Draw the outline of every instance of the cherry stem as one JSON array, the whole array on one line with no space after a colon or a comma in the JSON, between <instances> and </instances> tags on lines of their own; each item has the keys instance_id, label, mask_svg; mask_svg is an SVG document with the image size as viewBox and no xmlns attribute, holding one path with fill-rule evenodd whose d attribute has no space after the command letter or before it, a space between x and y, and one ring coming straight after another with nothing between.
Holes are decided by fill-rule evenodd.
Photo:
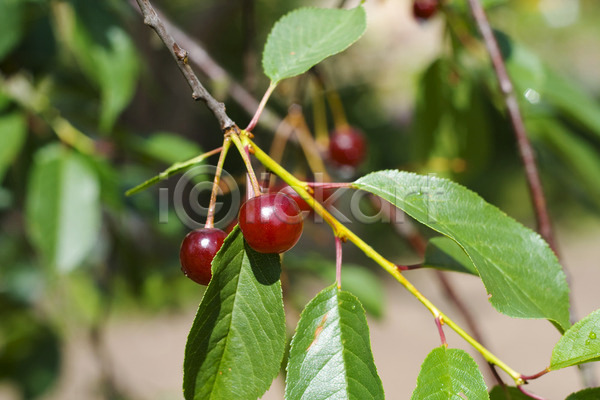
<instances>
[{"instance_id":1,"label":"cherry stem","mask_svg":"<svg viewBox=\"0 0 600 400\"><path fill-rule=\"evenodd\" d=\"M283 121L278 127L271 145L269 152L270 157L274 160L279 164L281 163L286 145L291 135L295 128L290 122L290 115L288 114Z\"/></svg>"},{"instance_id":2,"label":"cherry stem","mask_svg":"<svg viewBox=\"0 0 600 400\"><path fill-rule=\"evenodd\" d=\"M533 375L528 376L524 375L521 375L521 378L525 381L533 380L538 378L544 375L549 372L550 372L548 368L545 368L545 369Z\"/></svg>"},{"instance_id":3,"label":"cherry stem","mask_svg":"<svg viewBox=\"0 0 600 400\"><path fill-rule=\"evenodd\" d=\"M224 162L228 151L231 144L231 139L229 134L227 134L224 139L222 148L216 168L210 200L205 226L205 228L210 229L214 227L214 217L216 204L216 200L219 189L219 184Z\"/></svg>"},{"instance_id":4,"label":"cherry stem","mask_svg":"<svg viewBox=\"0 0 600 400\"><path fill-rule=\"evenodd\" d=\"M263 111L269 98L278 84L271 82L259 104L259 105L252 119L248 125L245 130L247 132L251 132L254 128L258 122L259 118Z\"/></svg>"},{"instance_id":5,"label":"cherry stem","mask_svg":"<svg viewBox=\"0 0 600 400\"><path fill-rule=\"evenodd\" d=\"M334 120L335 126L337 130L341 130L345 129L349 126L340 97L337 91L332 89L326 92L327 98Z\"/></svg>"},{"instance_id":6,"label":"cherry stem","mask_svg":"<svg viewBox=\"0 0 600 400\"><path fill-rule=\"evenodd\" d=\"M423 268L423 264L404 265L399 265L397 264L396 266L398 270L403 271L405 271L419 269Z\"/></svg>"},{"instance_id":7,"label":"cherry stem","mask_svg":"<svg viewBox=\"0 0 600 400\"><path fill-rule=\"evenodd\" d=\"M449 346L448 345L447 343L445 334L443 330L443 326L444 322L443 321L443 317L439 314L435 319L436 326L437 326L441 341L442 345L445 347Z\"/></svg>"},{"instance_id":8,"label":"cherry stem","mask_svg":"<svg viewBox=\"0 0 600 400\"><path fill-rule=\"evenodd\" d=\"M323 94L324 88L318 80L313 80L316 86L313 90L312 101L312 106L314 125L314 129L317 143L322 149L326 149L329 144L329 138L327 124L326 107Z\"/></svg>"},{"instance_id":9,"label":"cherry stem","mask_svg":"<svg viewBox=\"0 0 600 400\"><path fill-rule=\"evenodd\" d=\"M246 167L248 173L248 177L250 181L252 190L255 192L253 197L261 194L260 186L257 179L249 157L249 151L247 147L243 145L238 135L232 132L231 138L236 147L237 147L240 154Z\"/></svg>"},{"instance_id":10,"label":"cherry stem","mask_svg":"<svg viewBox=\"0 0 600 400\"><path fill-rule=\"evenodd\" d=\"M340 237L335 235L336 260L336 280L338 288L339 289L341 289L341 278L342 256L342 241Z\"/></svg>"},{"instance_id":11,"label":"cherry stem","mask_svg":"<svg viewBox=\"0 0 600 400\"><path fill-rule=\"evenodd\" d=\"M296 128L294 132L306 157L309 167L313 173L322 173L324 180L329 181L330 179L328 175L320 152L317 143L312 135L304 117L301 106L294 104L289 108L289 114L292 119L292 123Z\"/></svg>"},{"instance_id":12,"label":"cherry stem","mask_svg":"<svg viewBox=\"0 0 600 400\"><path fill-rule=\"evenodd\" d=\"M525 395L531 398L538 400L545 400L544 398L537 395L531 393L523 389L522 385L517 385L517 388Z\"/></svg>"}]
</instances>

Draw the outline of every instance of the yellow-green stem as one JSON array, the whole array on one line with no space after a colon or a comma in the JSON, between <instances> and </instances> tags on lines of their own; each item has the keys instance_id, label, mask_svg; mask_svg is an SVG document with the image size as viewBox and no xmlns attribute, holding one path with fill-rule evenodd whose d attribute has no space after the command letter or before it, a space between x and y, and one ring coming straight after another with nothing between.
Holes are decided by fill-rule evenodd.
<instances>
[{"instance_id":1,"label":"yellow-green stem","mask_svg":"<svg viewBox=\"0 0 600 400\"><path fill-rule=\"evenodd\" d=\"M458 325L443 313L428 299L417 290L415 286L404 277L397 268L395 264L389 261L381 255L349 229L338 221L319 203L308 193L306 183L299 180L274 161L242 132L242 141L252 147L255 156L262 164L295 189L299 195L332 227L336 236L350 241L383 268L401 284L429 310L435 318L439 318L478 351L486 360L502 369L519 385L524 383L521 374L511 368L473 338Z\"/></svg>"},{"instance_id":2,"label":"yellow-green stem","mask_svg":"<svg viewBox=\"0 0 600 400\"><path fill-rule=\"evenodd\" d=\"M206 221L205 228L209 228L209 229L214 227L214 215L215 211L216 199L219 187L220 178L222 171L224 162L228 151L231 144L231 139L230 135L225 135L222 148L221 154L220 154L215 173L208 211Z\"/></svg>"},{"instance_id":3,"label":"yellow-green stem","mask_svg":"<svg viewBox=\"0 0 600 400\"><path fill-rule=\"evenodd\" d=\"M231 138L233 142L237 148L242 158L247 169L248 175L254 192L254 196L257 196L261 194L260 186L257 179L245 146L241 141L236 132L231 132ZM244 137L248 137L245 134Z\"/></svg>"}]
</instances>

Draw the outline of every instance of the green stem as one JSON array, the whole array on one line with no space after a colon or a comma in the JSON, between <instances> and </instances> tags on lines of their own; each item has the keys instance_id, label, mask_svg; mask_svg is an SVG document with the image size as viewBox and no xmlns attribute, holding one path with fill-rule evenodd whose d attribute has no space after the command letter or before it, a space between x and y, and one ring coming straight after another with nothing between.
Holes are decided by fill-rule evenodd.
<instances>
[{"instance_id":1,"label":"green stem","mask_svg":"<svg viewBox=\"0 0 600 400\"><path fill-rule=\"evenodd\" d=\"M237 148L243 160L247 170L255 197L261 194L260 186L257 179L250 160L247 150L247 146L241 142L240 137L234 132L231 133L231 138L233 142ZM245 133L243 137L248 137Z\"/></svg>"},{"instance_id":2,"label":"green stem","mask_svg":"<svg viewBox=\"0 0 600 400\"><path fill-rule=\"evenodd\" d=\"M209 206L207 214L206 223L204 227L209 229L214 227L214 217L216 201L219 186L220 178L222 171L224 162L228 151L231 144L231 139L230 135L226 135L223 144L222 149L217 165L215 173Z\"/></svg>"},{"instance_id":3,"label":"green stem","mask_svg":"<svg viewBox=\"0 0 600 400\"><path fill-rule=\"evenodd\" d=\"M266 167L291 186L332 228L337 237L349 240L390 274L429 310L433 315L452 329L480 353L486 360L502 369L519 385L524 383L520 373L516 372L468 334L458 325L438 309L433 303L417 290L417 288L402 275L395 264L391 262L381 255L349 229L338 221L319 203L307 191L308 185L304 182L300 181L273 160L244 134L241 140L252 148L257 159Z\"/></svg>"}]
</instances>

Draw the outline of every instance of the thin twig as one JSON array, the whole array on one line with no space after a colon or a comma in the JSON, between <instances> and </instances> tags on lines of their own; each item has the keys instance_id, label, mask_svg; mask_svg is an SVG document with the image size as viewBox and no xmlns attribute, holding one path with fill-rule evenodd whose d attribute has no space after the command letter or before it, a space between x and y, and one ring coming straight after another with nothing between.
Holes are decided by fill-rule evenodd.
<instances>
[{"instance_id":1,"label":"thin twig","mask_svg":"<svg viewBox=\"0 0 600 400\"><path fill-rule=\"evenodd\" d=\"M188 52L178 45L173 37L169 32L155 10L152 6L149 0L136 0L144 19L144 23L152 28L158 35L174 58L181 72L184 76L192 90L192 96L194 100L202 100L207 106L219 122L222 131L224 132L235 125L226 113L224 104L216 100L204 87L196 76L188 62Z\"/></svg>"},{"instance_id":2,"label":"thin twig","mask_svg":"<svg viewBox=\"0 0 600 400\"><path fill-rule=\"evenodd\" d=\"M545 399L539 396L529 392L524 389L523 389L522 385L518 385L517 388L525 395L533 399L538 400L545 400Z\"/></svg>"},{"instance_id":3,"label":"thin twig","mask_svg":"<svg viewBox=\"0 0 600 400\"><path fill-rule=\"evenodd\" d=\"M537 221L538 231L558 256L557 247L552 226L548 212L542 185L539 175L533 149L527 135L523 119L518 104L513 85L509 77L497 42L484 10L479 0L469 0L469 5L477 26L484 40L485 46L489 54L506 106L511 123L515 134L520 155L524 166L529 189L532 199Z\"/></svg>"}]
</instances>

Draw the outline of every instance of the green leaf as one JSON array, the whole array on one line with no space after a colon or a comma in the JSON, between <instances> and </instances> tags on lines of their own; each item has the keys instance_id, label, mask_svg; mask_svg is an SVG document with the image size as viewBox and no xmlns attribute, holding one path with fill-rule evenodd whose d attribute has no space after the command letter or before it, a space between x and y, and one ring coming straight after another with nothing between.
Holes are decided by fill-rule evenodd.
<instances>
[{"instance_id":1,"label":"green leaf","mask_svg":"<svg viewBox=\"0 0 600 400\"><path fill-rule=\"evenodd\" d=\"M264 49L262 63L264 72L271 80L275 84L284 79L300 75L326 58L343 51L360 38L366 29L366 15L363 7L360 6L350 10L336 9L302 8L291 12L280 19L274 26L269 35Z\"/></svg>"},{"instance_id":2,"label":"green leaf","mask_svg":"<svg viewBox=\"0 0 600 400\"><path fill-rule=\"evenodd\" d=\"M126 192L126 195L129 196L139 192L164 180L175 174L179 173L192 166L201 163L205 159L212 155L214 153L209 152L197 156L186 161L180 162L175 163L165 170L159 174L131 189Z\"/></svg>"},{"instance_id":3,"label":"green leaf","mask_svg":"<svg viewBox=\"0 0 600 400\"><path fill-rule=\"evenodd\" d=\"M578 322L569 329L565 333L554 347L551 360L550 369L555 370L588 362L596 361L600 361L600 309L593 312Z\"/></svg>"},{"instance_id":4,"label":"green leaf","mask_svg":"<svg viewBox=\"0 0 600 400\"><path fill-rule=\"evenodd\" d=\"M506 386L504 387L498 385L493 388L490 392L490 400L531 400L531 397L527 396L521 392L518 388Z\"/></svg>"},{"instance_id":5,"label":"green leaf","mask_svg":"<svg viewBox=\"0 0 600 400\"><path fill-rule=\"evenodd\" d=\"M135 44L124 29L114 23L116 19L105 6L77 0L74 2L76 14L74 21L74 32L67 32L66 42L70 44L73 53L85 74L99 87L101 98L100 129L105 132L110 131L119 115L132 99L136 87L140 64Z\"/></svg>"},{"instance_id":6,"label":"green leaf","mask_svg":"<svg viewBox=\"0 0 600 400\"><path fill-rule=\"evenodd\" d=\"M445 179L405 172L389 170L371 173L357 180L353 186L379 196L395 205L420 222L457 242L473 262L486 288L493 306L499 311L509 316L521 318L545 318L555 322L564 330L570 326L568 288L564 273L556 257L545 241L536 233L525 227L485 201L475 193L460 185Z\"/></svg>"},{"instance_id":7,"label":"green leaf","mask_svg":"<svg viewBox=\"0 0 600 400\"><path fill-rule=\"evenodd\" d=\"M384 394L382 384L377 372L371 351L368 326L362 306L354 296L332 285L322 291L307 305L302 314L292 341L287 369L285 396L286 400L299 399L384 399Z\"/></svg>"},{"instance_id":8,"label":"green leaf","mask_svg":"<svg viewBox=\"0 0 600 400\"><path fill-rule=\"evenodd\" d=\"M479 275L472 262L465 252L456 242L449 238L440 236L430 239L426 249L425 258L423 266L426 267L461 272L475 275Z\"/></svg>"},{"instance_id":9,"label":"green leaf","mask_svg":"<svg viewBox=\"0 0 600 400\"><path fill-rule=\"evenodd\" d=\"M465 398L470 400L489 399L485 383L476 363L468 353L460 349L451 349L441 346L431 351L423 363L417 381L417 385L410 400L419 400L424 399L431 400L460 399Z\"/></svg>"},{"instance_id":10,"label":"green leaf","mask_svg":"<svg viewBox=\"0 0 600 400\"><path fill-rule=\"evenodd\" d=\"M163 132L158 132L143 141L140 145L140 150L149 156L166 163L171 164L183 159L189 159L202 152L201 148L197 144L178 135L173 133Z\"/></svg>"},{"instance_id":11,"label":"green leaf","mask_svg":"<svg viewBox=\"0 0 600 400\"><path fill-rule=\"evenodd\" d=\"M0 61L16 46L21 38L23 31L23 19L22 0L2 0L0 3Z\"/></svg>"},{"instance_id":12,"label":"green leaf","mask_svg":"<svg viewBox=\"0 0 600 400\"><path fill-rule=\"evenodd\" d=\"M184 367L184 394L186 399L256 399L263 395L279 372L285 349L285 321L281 288L279 255L257 253L246 244L240 230L236 227L228 237L213 261L213 276L200 305L186 345Z\"/></svg>"},{"instance_id":13,"label":"green leaf","mask_svg":"<svg viewBox=\"0 0 600 400\"><path fill-rule=\"evenodd\" d=\"M24 144L27 132L27 126L25 118L21 113L17 112L0 116L0 136L2 143L0 147L0 180L1 182L7 169L14 161Z\"/></svg>"},{"instance_id":14,"label":"green leaf","mask_svg":"<svg viewBox=\"0 0 600 400\"><path fill-rule=\"evenodd\" d=\"M27 195L26 213L28 232L33 243L48 263L62 271L67 271L79 265L96 243L101 221L100 194L98 178L83 157L58 145L50 145L36 153L32 170L29 180Z\"/></svg>"},{"instance_id":15,"label":"green leaf","mask_svg":"<svg viewBox=\"0 0 600 400\"><path fill-rule=\"evenodd\" d=\"M565 400L596 400L600 398L600 388L596 387L598 388L590 388L579 391L580 392L573 393L566 398Z\"/></svg>"}]
</instances>

